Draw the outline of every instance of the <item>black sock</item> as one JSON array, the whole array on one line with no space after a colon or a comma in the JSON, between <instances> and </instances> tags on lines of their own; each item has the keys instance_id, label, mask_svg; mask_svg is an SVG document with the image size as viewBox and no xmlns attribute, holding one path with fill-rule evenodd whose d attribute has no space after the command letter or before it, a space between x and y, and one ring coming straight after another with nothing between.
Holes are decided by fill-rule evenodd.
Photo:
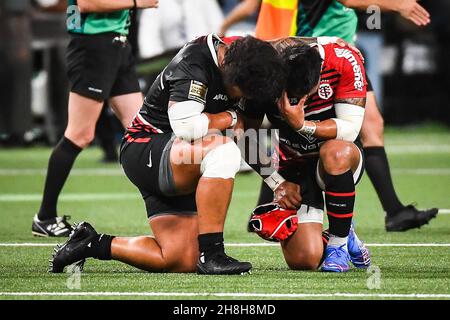
<instances>
[{"instance_id":1,"label":"black sock","mask_svg":"<svg viewBox=\"0 0 450 320\"><path fill-rule=\"evenodd\" d=\"M329 234L339 237L347 237L350 230L353 213L355 197L355 189L352 172L350 170L340 175L333 175L325 174L324 178L325 186L325 199L329 224Z\"/></svg>"},{"instance_id":2,"label":"black sock","mask_svg":"<svg viewBox=\"0 0 450 320\"><path fill-rule=\"evenodd\" d=\"M44 190L42 203L37 217L41 220L45 220L53 218L57 216L57 201L68 175L77 156L81 151L83 150L64 136L55 147L50 157L48 164L48 168Z\"/></svg>"},{"instance_id":3,"label":"black sock","mask_svg":"<svg viewBox=\"0 0 450 320\"><path fill-rule=\"evenodd\" d=\"M118 160L118 152L116 147L115 136L115 131L112 125L111 117L108 113L108 108L104 107L97 122L95 134L100 146L104 153L104 160L110 161L114 161Z\"/></svg>"},{"instance_id":4,"label":"black sock","mask_svg":"<svg viewBox=\"0 0 450 320\"><path fill-rule=\"evenodd\" d=\"M88 253L89 257L92 257L101 260L111 260L111 244L114 237L109 235L103 234L99 234L98 237L91 241L90 246L88 246Z\"/></svg>"},{"instance_id":5,"label":"black sock","mask_svg":"<svg viewBox=\"0 0 450 320\"><path fill-rule=\"evenodd\" d=\"M390 172L388 160L385 151L384 147L368 147L364 148L365 162L365 168L370 179L377 193L383 208L387 215L393 215L399 211L404 207L398 198L393 185Z\"/></svg>"},{"instance_id":6,"label":"black sock","mask_svg":"<svg viewBox=\"0 0 450 320\"><path fill-rule=\"evenodd\" d=\"M224 241L223 234L224 233L220 232L218 233L214 233L200 234L198 237L199 246L199 250L201 254L204 254L205 258L206 259L218 253L223 252L224 252Z\"/></svg>"}]
</instances>

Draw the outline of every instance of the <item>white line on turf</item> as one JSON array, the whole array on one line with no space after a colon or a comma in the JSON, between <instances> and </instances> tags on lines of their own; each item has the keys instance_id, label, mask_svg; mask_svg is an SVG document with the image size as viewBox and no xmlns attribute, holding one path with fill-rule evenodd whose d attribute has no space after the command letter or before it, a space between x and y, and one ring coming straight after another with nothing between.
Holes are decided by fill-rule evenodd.
<instances>
[{"instance_id":1,"label":"white line on turf","mask_svg":"<svg viewBox=\"0 0 450 320\"><path fill-rule=\"evenodd\" d=\"M404 168L398 168L396 169L392 169L392 174L414 175L450 175L450 168L410 168L412 169Z\"/></svg>"},{"instance_id":2,"label":"white line on turf","mask_svg":"<svg viewBox=\"0 0 450 320\"><path fill-rule=\"evenodd\" d=\"M450 247L450 243L384 243L386 244L380 243L366 243L366 246L373 247ZM229 243L224 245L232 247L266 247L279 246L279 244L275 243Z\"/></svg>"},{"instance_id":3,"label":"white line on turf","mask_svg":"<svg viewBox=\"0 0 450 320\"><path fill-rule=\"evenodd\" d=\"M59 197L59 201L77 202L100 201L112 201L133 200L137 200L142 199L138 192L129 193L123 192L125 193L64 193ZM38 193L32 194L0 194L0 202L40 202L42 199L42 194ZM256 191L241 191L233 193L233 198L241 198L256 197L259 193ZM450 214L450 209L439 209L439 214Z\"/></svg>"},{"instance_id":4,"label":"white line on turf","mask_svg":"<svg viewBox=\"0 0 450 320\"><path fill-rule=\"evenodd\" d=\"M78 169L72 169L71 175L76 176L118 176L125 177L125 176L122 170L118 168L80 168ZM416 175L450 175L450 168L395 168L391 170L393 174ZM0 176L46 176L46 169L35 169L27 168L23 169L17 168L6 169L2 168L4 169L0 169Z\"/></svg>"},{"instance_id":5,"label":"white line on turf","mask_svg":"<svg viewBox=\"0 0 450 320\"><path fill-rule=\"evenodd\" d=\"M0 247L51 247L56 246L56 243L0 243Z\"/></svg>"},{"instance_id":6,"label":"white line on turf","mask_svg":"<svg viewBox=\"0 0 450 320\"><path fill-rule=\"evenodd\" d=\"M67 296L71 297L76 296L130 296L153 297L229 297L258 298L329 298L327 297L336 298L417 298L450 298L450 294L434 294L418 293L400 294L378 293L371 294L367 293L333 293L323 294L301 293L229 293L205 292L201 293L183 292L0 292L0 296Z\"/></svg>"},{"instance_id":7,"label":"white line on turf","mask_svg":"<svg viewBox=\"0 0 450 320\"><path fill-rule=\"evenodd\" d=\"M450 247L450 243L367 243L366 245L370 247ZM56 245L56 243L28 243L0 243L0 247L51 247ZM230 247L277 247L280 245L276 243L272 243L266 242L268 243L226 243L225 246Z\"/></svg>"}]
</instances>

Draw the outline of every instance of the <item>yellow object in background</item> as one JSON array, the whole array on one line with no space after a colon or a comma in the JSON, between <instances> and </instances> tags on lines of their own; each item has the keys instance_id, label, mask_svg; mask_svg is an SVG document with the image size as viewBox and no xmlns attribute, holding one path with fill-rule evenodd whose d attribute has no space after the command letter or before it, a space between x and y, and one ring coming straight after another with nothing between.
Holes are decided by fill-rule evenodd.
<instances>
[{"instance_id":1,"label":"yellow object in background","mask_svg":"<svg viewBox=\"0 0 450 320\"><path fill-rule=\"evenodd\" d=\"M255 33L255 37L265 40L295 35L296 31L296 19L298 8L298 0L263 0L261 6Z\"/></svg>"}]
</instances>

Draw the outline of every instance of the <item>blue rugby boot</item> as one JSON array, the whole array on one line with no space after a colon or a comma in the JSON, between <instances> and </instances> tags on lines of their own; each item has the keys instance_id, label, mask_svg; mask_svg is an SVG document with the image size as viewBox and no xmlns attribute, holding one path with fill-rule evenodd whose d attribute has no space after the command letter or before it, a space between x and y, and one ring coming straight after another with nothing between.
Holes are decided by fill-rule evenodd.
<instances>
[{"instance_id":1,"label":"blue rugby boot","mask_svg":"<svg viewBox=\"0 0 450 320\"><path fill-rule=\"evenodd\" d=\"M332 246L328 245L325 251L325 258L321 267L321 271L326 272L347 272L349 269L350 256L348 252L347 245L345 244L340 246Z\"/></svg>"},{"instance_id":2,"label":"blue rugby boot","mask_svg":"<svg viewBox=\"0 0 450 320\"><path fill-rule=\"evenodd\" d=\"M365 269L369 267L371 263L370 253L368 249L365 245L357 236L355 232L353 223L352 223L348 238L347 246L351 261L356 268L360 268Z\"/></svg>"}]
</instances>

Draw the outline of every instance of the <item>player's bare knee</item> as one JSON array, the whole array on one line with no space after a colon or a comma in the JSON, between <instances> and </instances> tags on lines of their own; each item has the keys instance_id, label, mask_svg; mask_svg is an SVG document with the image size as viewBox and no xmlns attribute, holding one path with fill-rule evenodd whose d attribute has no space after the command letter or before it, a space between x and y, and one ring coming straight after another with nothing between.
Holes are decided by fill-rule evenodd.
<instances>
[{"instance_id":1,"label":"player's bare knee","mask_svg":"<svg viewBox=\"0 0 450 320\"><path fill-rule=\"evenodd\" d=\"M373 139L377 139L376 140L375 144L380 145L378 144L383 144L384 136L384 119L380 116L382 115L378 115L376 118L376 120L374 122L373 135L372 133Z\"/></svg>"},{"instance_id":2,"label":"player's bare knee","mask_svg":"<svg viewBox=\"0 0 450 320\"><path fill-rule=\"evenodd\" d=\"M373 112L367 114L364 119L363 126L370 129L378 132L379 131L384 129L384 120L382 116L379 112Z\"/></svg>"},{"instance_id":3,"label":"player's bare knee","mask_svg":"<svg viewBox=\"0 0 450 320\"><path fill-rule=\"evenodd\" d=\"M187 273L195 272L196 270L197 257L193 255L187 255L189 256L184 256L174 268L174 272Z\"/></svg>"},{"instance_id":4,"label":"player's bare knee","mask_svg":"<svg viewBox=\"0 0 450 320\"><path fill-rule=\"evenodd\" d=\"M303 252L293 259L286 259L286 261L290 269L295 270L306 270L313 271L317 270L320 264L322 253L314 252L315 251L312 251L308 252Z\"/></svg>"},{"instance_id":5,"label":"player's bare knee","mask_svg":"<svg viewBox=\"0 0 450 320\"><path fill-rule=\"evenodd\" d=\"M196 269L196 265L198 257L198 254L194 253L193 250L190 250L181 250L164 257L165 263L165 271L170 272L185 273L194 272Z\"/></svg>"},{"instance_id":6,"label":"player's bare knee","mask_svg":"<svg viewBox=\"0 0 450 320\"><path fill-rule=\"evenodd\" d=\"M384 144L384 128L382 123L381 125L376 127L374 126L372 127L368 125L369 126L364 127L364 124L361 130L360 135L361 141L364 147L379 146L385 145Z\"/></svg>"},{"instance_id":7,"label":"player's bare knee","mask_svg":"<svg viewBox=\"0 0 450 320\"><path fill-rule=\"evenodd\" d=\"M330 174L335 174L334 171L340 171L345 170L351 168L352 162L352 149L348 142L336 140L329 140L321 147L320 152L320 159L326 172Z\"/></svg>"},{"instance_id":8,"label":"player's bare knee","mask_svg":"<svg viewBox=\"0 0 450 320\"><path fill-rule=\"evenodd\" d=\"M68 139L81 148L84 148L88 146L94 140L95 134L94 132L89 132L85 131L81 132L68 132L66 131L65 135Z\"/></svg>"},{"instance_id":9,"label":"player's bare knee","mask_svg":"<svg viewBox=\"0 0 450 320\"><path fill-rule=\"evenodd\" d=\"M376 116L376 120L375 118L374 123L377 129L377 133L379 131L383 132L384 130L384 120L382 116L380 115L382 114L379 114Z\"/></svg>"},{"instance_id":10,"label":"player's bare knee","mask_svg":"<svg viewBox=\"0 0 450 320\"><path fill-rule=\"evenodd\" d=\"M374 101L367 105L363 123L361 129L360 134L361 140L364 146L376 146L383 145L384 133L384 119L379 111L375 101Z\"/></svg>"},{"instance_id":11,"label":"player's bare knee","mask_svg":"<svg viewBox=\"0 0 450 320\"><path fill-rule=\"evenodd\" d=\"M241 154L239 149L236 144L226 137L223 137L225 143L218 143L214 147L210 149L203 159L200 168L201 173L203 177L214 178L220 178L227 179L234 178L236 174L239 170L241 161Z\"/></svg>"}]
</instances>

